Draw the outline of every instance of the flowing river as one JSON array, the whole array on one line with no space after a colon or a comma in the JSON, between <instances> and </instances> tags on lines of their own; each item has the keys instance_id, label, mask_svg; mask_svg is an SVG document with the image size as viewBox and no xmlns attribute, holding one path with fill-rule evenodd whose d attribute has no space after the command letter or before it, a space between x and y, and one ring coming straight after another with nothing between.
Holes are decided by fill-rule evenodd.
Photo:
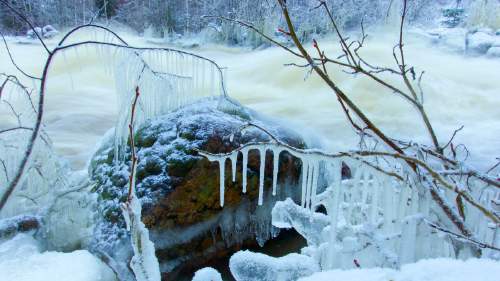
<instances>
[{"instance_id":1,"label":"flowing river","mask_svg":"<svg viewBox=\"0 0 500 281\"><path fill-rule=\"evenodd\" d=\"M350 126L334 94L318 76L308 73L308 69L284 65L292 62L301 63L300 59L276 47L259 50L211 45L207 45L190 51L210 58L227 68L226 75L229 95L243 104L257 111L280 120L304 134L320 141L325 149L332 151L355 149L358 143L358 137ZM470 152L471 164L484 171L495 163L495 157L500 157L500 59L480 57L469 57L437 47L421 36L409 32L406 41L406 61L418 71L425 71L422 84L426 108L441 143L445 144L457 128L465 126L456 136L454 143L465 144ZM44 121L58 154L64 157L74 170L84 168L98 141L108 129L114 126L117 114L114 82L94 52L90 51L64 59L60 58L54 62L49 80ZM330 66L328 70L333 79L366 113L382 130L392 137L426 143L431 143L420 118L409 104L396 95L365 78L344 73L338 67ZM389 29L372 31L361 53L369 62L382 66L395 66L391 48L397 43L396 31ZM39 46L32 44L18 44L14 38L8 38L11 51L18 64L29 73L40 75L45 58L44 50ZM319 39L320 47L334 58L339 52L336 38ZM132 46L157 46L159 44L125 32L120 32ZM0 48L0 72L15 73L4 48ZM386 74L383 78L402 86L401 80ZM0 116L0 124L8 122L4 116ZM53 47L57 41L50 40L48 45Z\"/></svg>"}]
</instances>

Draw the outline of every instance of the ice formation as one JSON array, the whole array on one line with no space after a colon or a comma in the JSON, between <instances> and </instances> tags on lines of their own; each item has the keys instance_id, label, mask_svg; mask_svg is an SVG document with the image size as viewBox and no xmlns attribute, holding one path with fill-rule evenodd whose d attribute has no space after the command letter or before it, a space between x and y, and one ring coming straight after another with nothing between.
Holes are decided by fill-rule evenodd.
<instances>
[{"instance_id":1,"label":"ice formation","mask_svg":"<svg viewBox=\"0 0 500 281\"><path fill-rule=\"evenodd\" d=\"M210 267L206 267L196 271L192 281L222 281L222 277L220 273L216 270L215 269Z\"/></svg>"},{"instance_id":2,"label":"ice formation","mask_svg":"<svg viewBox=\"0 0 500 281\"><path fill-rule=\"evenodd\" d=\"M116 81L116 88L118 95L118 103L120 115L116 129L117 151L120 156L126 138L127 128L130 111L129 106L135 91L135 86L139 87L141 93L138 110L136 114L136 126L138 127L148 119L167 113L187 104L191 103L203 97L212 96L224 96L225 92L221 71L216 64L204 58L178 51L161 49L147 50L133 50L121 48L116 52L114 74Z\"/></svg>"},{"instance_id":3,"label":"ice formation","mask_svg":"<svg viewBox=\"0 0 500 281\"><path fill-rule=\"evenodd\" d=\"M211 161L220 161L233 158L235 154L243 153L244 167L248 151L258 150L262 156L267 150L288 152L302 161L302 195L301 204L297 205L290 199L276 204L272 213L273 225L280 228L295 228L308 242L308 247L303 249L303 254L313 257L322 269L362 267L386 266L396 268L404 264L426 258L441 257L470 257L469 247L458 244L432 227L428 222L437 222L446 226L446 219L442 212L433 201L429 190L426 186L414 179L405 164L397 161L382 163L375 158L368 157L361 159L344 154L327 154L321 151L295 149L279 143L250 143L227 154L216 154L201 153ZM495 245L499 244L499 234L496 227L481 217L479 211L467 205L465 222L473 230L476 239ZM472 195L486 207L494 211L500 194L496 188L476 186ZM408 178L404 183L374 168L373 164L384 165L401 173ZM327 188L318 194L318 175L327 178ZM348 166L353 172L351 178L342 178L342 168L343 164ZM441 190L442 195L450 201L455 200L456 194L447 190ZM221 183L220 190L223 195L224 165L220 165ZM319 206L324 206L327 214L314 212ZM493 250L483 249L483 256L494 254ZM259 185L259 198L261 198L263 181L262 176ZM280 157L276 152L275 157Z\"/></svg>"},{"instance_id":4,"label":"ice formation","mask_svg":"<svg viewBox=\"0 0 500 281\"><path fill-rule=\"evenodd\" d=\"M149 231L145 226L141 219L141 213L142 209L141 204L134 191L133 191L129 201L122 205L123 215L125 218L127 229L130 233L132 246L134 254L130 263L130 265L136 277L137 281L160 281L161 277L159 264L155 254L155 247L149 238Z\"/></svg>"},{"instance_id":5,"label":"ice formation","mask_svg":"<svg viewBox=\"0 0 500 281\"><path fill-rule=\"evenodd\" d=\"M172 49L151 48L141 49L123 46L109 45L104 44L97 47L102 55L103 59L107 61L106 65L113 66L111 70L116 82L116 90L118 98L118 109L119 115L116 127L116 157L123 157L123 150L126 145L130 105L137 86L141 93L135 119L137 128L147 120L172 111L204 97L226 96L226 92L223 77L223 71L215 62L197 55Z\"/></svg>"},{"instance_id":6,"label":"ice formation","mask_svg":"<svg viewBox=\"0 0 500 281\"><path fill-rule=\"evenodd\" d=\"M232 162L237 159L238 154L241 152L243 161L242 166L242 192L246 193L247 182L248 153L253 150L257 150L260 156L259 193L258 205L262 205L264 196L264 182L265 156L267 151L272 151L273 157L272 196L276 195L279 159L281 151L287 151L292 155L301 159L303 164L302 169L302 206L311 210L313 205L315 205L318 186L318 180L320 172L320 162L324 159L311 157L308 155L303 155L294 150L288 148L275 143L251 143L229 154L217 155L204 152L199 153L211 161L219 163L220 183L220 205L224 207L224 196L225 162L228 158ZM232 174L235 174L236 165L231 163Z\"/></svg>"},{"instance_id":7,"label":"ice formation","mask_svg":"<svg viewBox=\"0 0 500 281\"><path fill-rule=\"evenodd\" d=\"M0 213L0 218L6 218L21 214L38 215L49 207L55 198L55 193L67 190L69 186L67 174L68 170L52 150L51 138L42 130L34 144L33 150L18 186ZM38 96L29 94L19 84L7 81L0 95L0 113L4 119L0 131L0 174L0 195L3 194L18 170L33 131L37 113L36 109Z\"/></svg>"},{"instance_id":8,"label":"ice formation","mask_svg":"<svg viewBox=\"0 0 500 281\"><path fill-rule=\"evenodd\" d=\"M24 173L16 188L8 199L5 206L0 212L0 219L9 218L20 215L39 217L42 222L38 235L43 238L47 249L71 251L85 246L90 235L93 231L95 202L94 198L86 192L90 187L86 172L80 173L72 173L64 161L55 154L51 140L44 130L42 123L42 128L34 144L32 153L28 160ZM7 82L0 97L0 112L5 118L1 128L0 141L0 195L3 194L17 172L33 132L33 127L36 122L38 95L30 95L16 83Z\"/></svg>"},{"instance_id":9,"label":"ice formation","mask_svg":"<svg viewBox=\"0 0 500 281\"><path fill-rule=\"evenodd\" d=\"M69 55L74 55L78 58L78 52L95 51L108 73L115 78L115 88L118 99L118 120L115 127L115 160L123 160L127 144L128 124L130 117L130 108L137 86L141 93L135 115L135 126L139 127L147 120L167 113L205 97L212 97L227 96L224 78L224 69L210 59L191 53L179 50L167 48L140 48L129 46L121 37L104 27L90 24L78 27L70 31L59 43L55 51L64 58Z\"/></svg>"},{"instance_id":10,"label":"ice formation","mask_svg":"<svg viewBox=\"0 0 500 281\"><path fill-rule=\"evenodd\" d=\"M301 277L308 276L320 270L316 262L311 257L294 253L278 258L271 257L260 253L256 253L249 251L241 251L236 253L231 257L229 266L232 274L237 281L283 281L296 280Z\"/></svg>"}]
</instances>

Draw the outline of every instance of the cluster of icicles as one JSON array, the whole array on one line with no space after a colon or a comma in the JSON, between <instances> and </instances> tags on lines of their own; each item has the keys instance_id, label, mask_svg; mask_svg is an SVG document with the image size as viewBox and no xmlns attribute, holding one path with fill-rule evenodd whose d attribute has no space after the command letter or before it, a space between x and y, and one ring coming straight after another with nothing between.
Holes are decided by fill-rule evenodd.
<instances>
[{"instance_id":1,"label":"cluster of icicles","mask_svg":"<svg viewBox=\"0 0 500 281\"><path fill-rule=\"evenodd\" d=\"M115 128L115 154L116 160L124 160L129 131L128 127L131 111L131 106L138 87L140 95L134 117L135 121L134 127L139 128L147 120L167 113L197 101L202 98L227 96L224 78L225 69L218 66L214 61L195 54L168 48L136 48L128 45L115 35L94 26L89 26L73 32L61 46L72 46L59 51L66 62L69 56L75 56L76 61L81 61L79 54L93 52L105 68L107 74L114 77L117 96L118 118ZM69 73L72 85L74 80Z\"/></svg>"},{"instance_id":2,"label":"cluster of icicles","mask_svg":"<svg viewBox=\"0 0 500 281\"><path fill-rule=\"evenodd\" d=\"M247 188L247 177L248 155L251 150L257 150L260 156L259 173L259 182L258 205L262 205L264 196L264 183L265 157L268 150L272 152L273 156L272 196L276 195L279 166L279 158L281 153L285 151L302 160L301 203L302 207L307 208L311 210L316 204L316 200L320 171L321 161L327 161L327 157L320 156L297 151L281 145L273 143L267 144L253 144L247 145L239 150L236 150L228 154L218 155L202 152L199 153L214 163L214 161L219 162L220 180L220 207L224 206L224 197L225 163L228 159L231 163L232 177L232 181L236 182L236 169L238 156L241 151L242 157L242 192L246 194Z\"/></svg>"},{"instance_id":3,"label":"cluster of icicles","mask_svg":"<svg viewBox=\"0 0 500 281\"><path fill-rule=\"evenodd\" d=\"M140 51L125 49L119 49L115 55L114 72L118 96L119 116L116 128L116 144L117 156L125 156L120 149L125 147L128 134L128 123L130 119L130 105L138 87L140 94L135 114L136 128L140 127L146 120L165 114L205 97L225 96L224 85L217 66L203 58L175 51L155 50Z\"/></svg>"},{"instance_id":4,"label":"cluster of icicles","mask_svg":"<svg viewBox=\"0 0 500 281\"><path fill-rule=\"evenodd\" d=\"M68 183L65 177L66 168L60 162L54 152L50 138L43 129L34 145L32 154L28 161L24 175L20 178L20 183L12 195L15 200L8 200L6 205L0 213L0 219L21 214L37 214L41 206L48 206L53 199L53 192L68 188ZM17 173L21 162L25 155L29 140L33 132L32 128L36 120L36 108L38 96L34 95L30 96L18 84L7 81L0 97L0 114L3 124L0 130L7 130L0 135L0 196L5 191Z\"/></svg>"},{"instance_id":5,"label":"cluster of icicles","mask_svg":"<svg viewBox=\"0 0 500 281\"><path fill-rule=\"evenodd\" d=\"M306 219L300 220L300 211L289 213L290 207L280 210L273 210L273 224L275 224L274 213L287 212L283 216L290 220L289 224L308 240L308 247L303 251L314 257L323 268L354 268L353 260L362 261L363 266L384 266L395 267L424 258L470 256L469 252L455 249L448 236L436 235L436 231L427 222L437 222L446 224L447 218L441 216L433 201L429 191L410 179L406 182L399 181L354 158L348 157L339 157L335 158L305 150L297 150L275 143L267 144L248 144L228 154L212 154L204 152L199 153L210 161L219 163L220 179L220 206L224 205L224 188L226 160L231 161L232 180L236 182L236 171L238 155L242 152L242 190L244 194L247 190L247 168L249 151L258 150L260 157L260 171L258 205L263 205L264 186L265 155L268 150L273 153L272 195L276 195L279 159L280 152L285 151L302 160L301 187L301 206L296 207L306 211ZM494 245L499 244L499 235L484 219L480 219L474 209L467 208L467 222L470 228L475 230L476 237ZM482 190L478 198L482 201L500 196L499 191L494 194L489 190ZM347 165L353 173L351 178L342 178L342 164ZM405 174L406 165L402 163L391 163ZM318 214L314 212L320 205L325 207L327 215ZM447 197L452 198L453 192L443 191ZM325 217L316 221L317 216ZM374 159L363 159L369 161Z\"/></svg>"}]
</instances>

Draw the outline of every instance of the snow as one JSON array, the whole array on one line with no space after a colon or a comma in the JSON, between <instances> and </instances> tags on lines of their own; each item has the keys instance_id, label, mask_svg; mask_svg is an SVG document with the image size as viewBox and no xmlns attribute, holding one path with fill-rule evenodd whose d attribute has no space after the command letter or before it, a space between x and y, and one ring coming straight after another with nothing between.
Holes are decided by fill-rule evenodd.
<instances>
[{"instance_id":1,"label":"snow","mask_svg":"<svg viewBox=\"0 0 500 281\"><path fill-rule=\"evenodd\" d=\"M192 281L222 281L222 279L221 275L218 271L213 268L209 267L206 267L196 271Z\"/></svg>"},{"instance_id":2,"label":"snow","mask_svg":"<svg viewBox=\"0 0 500 281\"><path fill-rule=\"evenodd\" d=\"M310 275L314 272L319 271L319 267L313 259L307 256L294 253L278 258L271 257L260 253L256 253L249 251L241 251L234 254L230 260L230 271L237 281L281 281L296 280L300 277Z\"/></svg>"},{"instance_id":3,"label":"snow","mask_svg":"<svg viewBox=\"0 0 500 281\"><path fill-rule=\"evenodd\" d=\"M39 243L30 236L25 234L19 234L12 239L0 244L0 270L1 274L0 279L3 281L45 281L60 280L83 281L115 281L114 273L104 264L85 250L80 250L69 253L53 252L41 252Z\"/></svg>"},{"instance_id":4,"label":"snow","mask_svg":"<svg viewBox=\"0 0 500 281\"><path fill-rule=\"evenodd\" d=\"M471 34L469 34L466 38L466 51L471 53L474 54L480 54L482 55L487 53L489 49L495 42L495 36L488 32L486 31L480 30L476 32Z\"/></svg>"},{"instance_id":5,"label":"snow","mask_svg":"<svg viewBox=\"0 0 500 281\"><path fill-rule=\"evenodd\" d=\"M311 276L299 279L301 281L385 281L389 280L398 281L469 281L473 280L482 281L498 281L500 274L500 262L486 259L470 259L465 261L459 260L440 258L442 259L429 259L402 266L401 270L396 270L385 268L378 268L343 270L334 270L316 273Z\"/></svg>"},{"instance_id":6,"label":"snow","mask_svg":"<svg viewBox=\"0 0 500 281\"><path fill-rule=\"evenodd\" d=\"M498 58L500 58L500 46L492 46L488 51L486 55L489 57Z\"/></svg>"},{"instance_id":7,"label":"snow","mask_svg":"<svg viewBox=\"0 0 500 281\"><path fill-rule=\"evenodd\" d=\"M275 227L284 228L293 228L302 236L306 239L309 245L319 245L321 240L321 235L323 230L329 223L328 217L319 213L313 213L297 205L289 198L284 201L277 202L272 211L272 222Z\"/></svg>"}]
</instances>

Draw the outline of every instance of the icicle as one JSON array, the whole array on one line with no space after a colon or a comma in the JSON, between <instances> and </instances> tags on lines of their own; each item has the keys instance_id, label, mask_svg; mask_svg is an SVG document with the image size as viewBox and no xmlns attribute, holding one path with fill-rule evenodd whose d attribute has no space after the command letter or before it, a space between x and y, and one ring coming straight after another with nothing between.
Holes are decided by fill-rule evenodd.
<instances>
[{"instance_id":1,"label":"icicle","mask_svg":"<svg viewBox=\"0 0 500 281\"><path fill-rule=\"evenodd\" d=\"M393 230L393 219L394 207L393 209L394 202L393 198L394 198L395 191L392 185L392 181L389 179L385 179L383 183L383 185L381 189L383 193L384 198L383 199L383 213L384 223L383 223L385 230L386 233L391 233Z\"/></svg>"},{"instance_id":2,"label":"icicle","mask_svg":"<svg viewBox=\"0 0 500 281\"><path fill-rule=\"evenodd\" d=\"M273 170L272 189L272 195L275 196L276 194L277 180L279 165L279 158L281 150L277 148L273 148Z\"/></svg>"},{"instance_id":3,"label":"icicle","mask_svg":"<svg viewBox=\"0 0 500 281\"><path fill-rule=\"evenodd\" d=\"M263 204L263 197L264 189L263 191L264 183L265 170L266 154L266 148L259 148L261 147L258 148L260 155L260 162L259 181L259 191L258 204L259 206Z\"/></svg>"},{"instance_id":4,"label":"icicle","mask_svg":"<svg viewBox=\"0 0 500 281\"><path fill-rule=\"evenodd\" d=\"M305 208L306 200L306 195L307 183L309 171L309 164L308 160L304 157L303 159L302 157L302 169L301 173L302 177L301 199L301 205L304 209Z\"/></svg>"},{"instance_id":5,"label":"icicle","mask_svg":"<svg viewBox=\"0 0 500 281\"><path fill-rule=\"evenodd\" d=\"M215 90L214 81L215 77L214 73L215 69L215 66L212 65L210 68L210 93L212 96L215 95Z\"/></svg>"},{"instance_id":6,"label":"icicle","mask_svg":"<svg viewBox=\"0 0 500 281\"><path fill-rule=\"evenodd\" d=\"M363 168L363 172L362 179L363 179L361 193L362 194L361 198L361 202L364 204L368 203L367 202L367 199L370 193L371 193L371 189L369 187L369 180L370 182L369 175L369 171L367 166L366 168L364 164L362 164Z\"/></svg>"},{"instance_id":7,"label":"icicle","mask_svg":"<svg viewBox=\"0 0 500 281\"><path fill-rule=\"evenodd\" d=\"M349 191L349 200L345 217L349 224L353 223L352 222L351 217L352 219L352 214L357 195L359 190L360 180L363 173L362 168L363 170L362 166L358 166L355 171L353 179L352 178L351 183L348 193Z\"/></svg>"},{"instance_id":8,"label":"icicle","mask_svg":"<svg viewBox=\"0 0 500 281\"><path fill-rule=\"evenodd\" d=\"M306 185L305 204L304 208L305 206L306 209L311 207L310 204L310 200L312 191L312 187L314 168L315 168L314 165L311 160L308 160L308 168L309 166L307 180Z\"/></svg>"},{"instance_id":9,"label":"icicle","mask_svg":"<svg viewBox=\"0 0 500 281\"><path fill-rule=\"evenodd\" d=\"M402 225L402 220L408 215L408 205L411 194L408 193L412 191L411 190L410 187L404 186L399 186L400 194L398 201L395 205L398 207L395 220L396 221L396 225L399 231L403 226ZM399 203L399 207L398 205L397 203Z\"/></svg>"},{"instance_id":10,"label":"icicle","mask_svg":"<svg viewBox=\"0 0 500 281\"><path fill-rule=\"evenodd\" d=\"M235 182L236 180L236 168L237 162L238 152L236 152L232 154L230 158L232 170L232 181Z\"/></svg>"},{"instance_id":11,"label":"icicle","mask_svg":"<svg viewBox=\"0 0 500 281\"><path fill-rule=\"evenodd\" d=\"M242 189L243 193L246 193L247 189L247 174L248 156L249 150L247 149L243 149L241 150L242 154Z\"/></svg>"},{"instance_id":12,"label":"icicle","mask_svg":"<svg viewBox=\"0 0 500 281\"><path fill-rule=\"evenodd\" d=\"M219 165L220 183L220 191L219 189L220 195L220 206L223 207L224 205L224 193L225 189L224 185L225 175L225 164L226 158L224 157L219 159L218 158Z\"/></svg>"},{"instance_id":13,"label":"icicle","mask_svg":"<svg viewBox=\"0 0 500 281\"><path fill-rule=\"evenodd\" d=\"M318 181L319 173L319 160L316 159L314 162L314 170L310 195L310 208L312 212L316 204L316 197Z\"/></svg>"},{"instance_id":14,"label":"icicle","mask_svg":"<svg viewBox=\"0 0 500 281\"><path fill-rule=\"evenodd\" d=\"M380 190L380 184L378 180L377 180L374 175L373 181L372 188L373 189L372 194L371 211L370 214L370 221L374 226L377 222L376 221L378 213L378 198Z\"/></svg>"},{"instance_id":15,"label":"icicle","mask_svg":"<svg viewBox=\"0 0 500 281\"><path fill-rule=\"evenodd\" d=\"M332 164L332 170L334 171L332 188L334 190L332 199L331 197L329 203L327 212L330 217L330 235L328 259L327 263L329 269L333 267L333 260L335 251L337 235L337 229L340 203L343 196L342 187L342 162L339 160L334 160Z\"/></svg>"}]
</instances>

